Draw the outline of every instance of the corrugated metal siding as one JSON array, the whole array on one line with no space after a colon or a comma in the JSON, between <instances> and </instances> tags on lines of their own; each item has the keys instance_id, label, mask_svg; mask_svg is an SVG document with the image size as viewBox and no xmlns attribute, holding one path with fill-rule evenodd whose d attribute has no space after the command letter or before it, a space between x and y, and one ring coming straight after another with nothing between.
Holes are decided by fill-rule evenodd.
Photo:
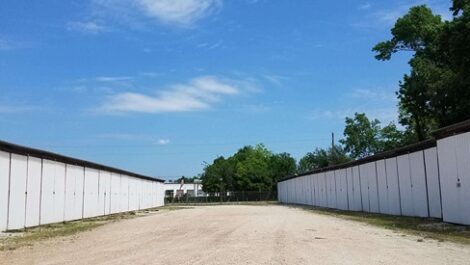
<instances>
[{"instance_id":1,"label":"corrugated metal siding","mask_svg":"<svg viewBox=\"0 0 470 265\"><path fill-rule=\"evenodd\" d=\"M443 217L444 221L463 224L470 224L470 160L470 132L437 140L437 147L426 145L426 149L418 150L413 148L409 154L402 151L395 157L390 156L372 161L365 159L363 164L354 164L349 167L336 167L330 170L327 169L283 180L278 184L281 190L279 200L288 203L296 203L337 209L372 212L378 212L386 214L425 217Z\"/></svg>"}]
</instances>

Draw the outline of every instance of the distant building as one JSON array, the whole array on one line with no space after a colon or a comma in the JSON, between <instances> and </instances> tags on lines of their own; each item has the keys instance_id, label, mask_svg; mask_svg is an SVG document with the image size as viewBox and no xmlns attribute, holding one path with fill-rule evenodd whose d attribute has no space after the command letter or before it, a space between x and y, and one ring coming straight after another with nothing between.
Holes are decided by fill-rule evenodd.
<instances>
[{"instance_id":1,"label":"distant building","mask_svg":"<svg viewBox=\"0 0 470 265\"><path fill-rule=\"evenodd\" d=\"M186 195L192 197L200 197L205 196L205 194L202 189L202 185L200 181L197 181L193 183L164 183L165 193L165 197L176 197Z\"/></svg>"}]
</instances>

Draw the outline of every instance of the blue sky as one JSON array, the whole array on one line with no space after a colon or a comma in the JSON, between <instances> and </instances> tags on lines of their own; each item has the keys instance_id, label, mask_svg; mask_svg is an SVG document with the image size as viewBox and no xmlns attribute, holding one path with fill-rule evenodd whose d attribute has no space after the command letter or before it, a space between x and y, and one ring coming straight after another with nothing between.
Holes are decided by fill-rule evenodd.
<instances>
[{"instance_id":1,"label":"blue sky","mask_svg":"<svg viewBox=\"0 0 470 265\"><path fill-rule=\"evenodd\" d=\"M201 173L204 161L210 162L219 155L230 155L242 146L262 143L275 152L289 152L297 159L317 147L326 147L330 142L330 132L341 137L345 117L361 111L386 123L397 119L395 92L402 76L409 71L407 63L410 54L398 55L388 62L375 61L371 49L376 43L390 37L390 29L396 19L414 5L426 3L445 18L449 18L450 1L352 1L264 0L128 0L28 1L2 0L0 7L0 139L16 143L45 149L150 175L170 178Z\"/></svg>"}]
</instances>

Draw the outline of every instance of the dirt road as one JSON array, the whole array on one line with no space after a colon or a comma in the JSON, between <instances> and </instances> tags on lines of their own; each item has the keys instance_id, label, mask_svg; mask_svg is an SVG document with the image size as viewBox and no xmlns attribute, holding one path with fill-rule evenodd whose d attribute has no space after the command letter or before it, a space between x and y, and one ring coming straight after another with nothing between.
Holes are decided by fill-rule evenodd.
<instances>
[{"instance_id":1,"label":"dirt road","mask_svg":"<svg viewBox=\"0 0 470 265\"><path fill-rule=\"evenodd\" d=\"M387 264L470 264L470 247L447 242L439 242L432 240L417 242L419 238L356 222L282 206L212 206L172 211L162 211L154 215L121 221L103 226L91 231L82 233L77 236L54 239L16 250L0 252L0 264L6 264L196 264Z\"/></svg>"}]
</instances>

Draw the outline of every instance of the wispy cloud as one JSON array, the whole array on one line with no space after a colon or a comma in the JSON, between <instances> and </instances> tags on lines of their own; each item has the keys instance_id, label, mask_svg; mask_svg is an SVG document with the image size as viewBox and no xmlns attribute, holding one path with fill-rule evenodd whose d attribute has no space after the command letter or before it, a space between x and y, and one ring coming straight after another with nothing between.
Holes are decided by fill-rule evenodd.
<instances>
[{"instance_id":1,"label":"wispy cloud","mask_svg":"<svg viewBox=\"0 0 470 265\"><path fill-rule=\"evenodd\" d=\"M122 141L131 142L141 142L142 144L149 145L166 145L170 143L170 139L166 138L159 138L153 135L140 134L130 133L118 133L114 132L112 133L106 133L98 134L97 137L103 139Z\"/></svg>"},{"instance_id":2,"label":"wispy cloud","mask_svg":"<svg viewBox=\"0 0 470 265\"><path fill-rule=\"evenodd\" d=\"M126 24L132 28L141 28L148 24L153 20L165 25L187 28L191 28L199 21L217 12L222 6L222 0L92 0L92 12L89 16L96 18L105 20L109 23L115 23ZM89 25L92 30L94 25L78 24L86 29Z\"/></svg>"},{"instance_id":3,"label":"wispy cloud","mask_svg":"<svg viewBox=\"0 0 470 265\"><path fill-rule=\"evenodd\" d=\"M287 77L279 75L271 74L267 74L263 75L264 78L265 79L271 83L277 86L281 86L283 81L287 79Z\"/></svg>"},{"instance_id":4,"label":"wispy cloud","mask_svg":"<svg viewBox=\"0 0 470 265\"><path fill-rule=\"evenodd\" d=\"M203 76L191 80L186 83L173 85L155 95L150 95L131 92L126 92L113 95L107 98L100 108L100 110L106 113L127 113L131 112L150 113L175 112L182 112L195 111L209 108L212 104L221 100L223 96L228 96L238 94L241 88L235 87L236 83L229 80L222 79L212 76Z\"/></svg>"},{"instance_id":5,"label":"wispy cloud","mask_svg":"<svg viewBox=\"0 0 470 265\"><path fill-rule=\"evenodd\" d=\"M378 87L379 88L359 88L353 89L348 93L344 93L335 103L334 107L317 108L311 111L307 116L308 119L319 120L343 120L347 117L352 117L356 113L365 113L370 118L378 118L382 123L397 122L398 119L397 99L394 92L394 89L390 89Z\"/></svg>"},{"instance_id":6,"label":"wispy cloud","mask_svg":"<svg viewBox=\"0 0 470 265\"><path fill-rule=\"evenodd\" d=\"M113 82L128 81L133 79L133 77L127 76L100 76L95 78L95 80L99 82Z\"/></svg>"},{"instance_id":7,"label":"wispy cloud","mask_svg":"<svg viewBox=\"0 0 470 265\"><path fill-rule=\"evenodd\" d=\"M168 139L159 139L158 142L159 145L166 145L170 143L170 140Z\"/></svg>"},{"instance_id":8,"label":"wispy cloud","mask_svg":"<svg viewBox=\"0 0 470 265\"><path fill-rule=\"evenodd\" d=\"M395 4L389 8L377 8L368 3L359 6L358 8L369 12L364 16L360 18L362 19L351 24L355 27L362 28L366 28L389 27L393 26L397 19L401 17L406 14L411 7L419 5L426 5L432 9L434 13L440 15L443 20L452 20L452 15L448 8L450 4L446 1L424 0L413 0Z\"/></svg>"},{"instance_id":9,"label":"wispy cloud","mask_svg":"<svg viewBox=\"0 0 470 265\"><path fill-rule=\"evenodd\" d=\"M100 23L95 21L83 21L85 22L79 21L74 21L76 22L71 22L67 23L67 30L72 31L76 31L80 32L84 34L95 34L102 33L108 31L109 31L109 29Z\"/></svg>"},{"instance_id":10,"label":"wispy cloud","mask_svg":"<svg viewBox=\"0 0 470 265\"><path fill-rule=\"evenodd\" d=\"M369 3L363 3L365 4L361 4L358 8L361 10L367 10L371 8L373 6Z\"/></svg>"},{"instance_id":11,"label":"wispy cloud","mask_svg":"<svg viewBox=\"0 0 470 265\"><path fill-rule=\"evenodd\" d=\"M185 26L190 26L195 22L207 16L219 8L222 3L220 0L187 0L183 1L167 0L137 0L136 3L144 12L148 16L155 18L164 23Z\"/></svg>"},{"instance_id":12,"label":"wispy cloud","mask_svg":"<svg viewBox=\"0 0 470 265\"><path fill-rule=\"evenodd\" d=\"M15 50L27 47L29 44L25 42L22 42L18 41L8 38L0 36L0 51L8 51Z\"/></svg>"}]
</instances>

